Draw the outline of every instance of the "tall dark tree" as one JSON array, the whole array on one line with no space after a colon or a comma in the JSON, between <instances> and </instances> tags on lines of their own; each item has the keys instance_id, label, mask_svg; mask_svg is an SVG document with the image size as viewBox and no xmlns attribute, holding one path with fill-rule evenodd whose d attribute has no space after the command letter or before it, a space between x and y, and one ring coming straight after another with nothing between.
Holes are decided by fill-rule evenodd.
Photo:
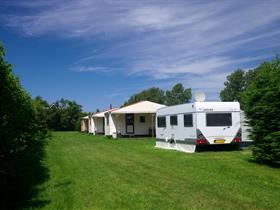
<instances>
[{"instance_id":1,"label":"tall dark tree","mask_svg":"<svg viewBox=\"0 0 280 210\"><path fill-rule=\"evenodd\" d=\"M220 92L220 97L222 101L239 101L240 103L241 97L241 93L244 91L246 83L245 75L246 75L244 70L238 69L228 76L227 75L227 80L224 84L225 88Z\"/></svg>"},{"instance_id":2,"label":"tall dark tree","mask_svg":"<svg viewBox=\"0 0 280 210\"><path fill-rule=\"evenodd\" d=\"M253 155L257 160L265 162L276 163L280 164L280 94L280 84L279 80L280 76L280 58L276 58L270 62L266 62L259 66L254 72L253 80L252 80L247 88L243 93L242 98L244 106L244 110L249 121L249 124L252 128L251 138L254 140Z\"/></svg>"},{"instance_id":3,"label":"tall dark tree","mask_svg":"<svg viewBox=\"0 0 280 210\"><path fill-rule=\"evenodd\" d=\"M173 87L170 91L166 91L166 105L170 106L173 105L181 104L186 103L190 101L192 96L191 89L189 88L185 89L183 85L181 83L177 83L177 84L173 86Z\"/></svg>"}]
</instances>

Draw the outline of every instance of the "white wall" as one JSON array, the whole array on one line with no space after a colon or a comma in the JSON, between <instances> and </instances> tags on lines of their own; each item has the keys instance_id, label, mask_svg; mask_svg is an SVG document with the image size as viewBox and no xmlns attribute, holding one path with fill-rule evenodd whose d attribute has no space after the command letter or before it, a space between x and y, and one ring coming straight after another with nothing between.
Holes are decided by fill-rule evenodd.
<instances>
[{"instance_id":1,"label":"white wall","mask_svg":"<svg viewBox=\"0 0 280 210\"><path fill-rule=\"evenodd\" d=\"M81 122L81 131L84 132L88 132L89 126L88 128L89 124L88 119L82 119Z\"/></svg>"},{"instance_id":2,"label":"white wall","mask_svg":"<svg viewBox=\"0 0 280 210\"><path fill-rule=\"evenodd\" d=\"M90 133L94 134L95 126L95 124L93 118L90 118L89 123L89 133Z\"/></svg>"},{"instance_id":3,"label":"white wall","mask_svg":"<svg viewBox=\"0 0 280 210\"><path fill-rule=\"evenodd\" d=\"M110 135L110 131L109 120L109 113L106 113L105 116L104 120L105 124L104 127L105 131L105 135L107 136Z\"/></svg>"},{"instance_id":4,"label":"white wall","mask_svg":"<svg viewBox=\"0 0 280 210\"><path fill-rule=\"evenodd\" d=\"M110 136L111 136L116 133L116 129L114 119L113 121L111 113L105 113L105 135ZM106 117L107 116L109 117Z\"/></svg>"},{"instance_id":5,"label":"white wall","mask_svg":"<svg viewBox=\"0 0 280 210\"><path fill-rule=\"evenodd\" d=\"M95 124L94 133L96 134L100 133L104 133L103 123L103 119L105 118L102 117L97 117L93 118L94 120L94 126Z\"/></svg>"}]
</instances>

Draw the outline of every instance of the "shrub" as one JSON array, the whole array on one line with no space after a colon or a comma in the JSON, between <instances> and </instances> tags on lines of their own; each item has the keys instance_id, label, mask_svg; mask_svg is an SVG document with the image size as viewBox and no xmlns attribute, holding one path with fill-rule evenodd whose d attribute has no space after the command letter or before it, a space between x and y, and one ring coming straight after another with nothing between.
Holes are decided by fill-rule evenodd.
<instances>
[{"instance_id":1,"label":"shrub","mask_svg":"<svg viewBox=\"0 0 280 210\"><path fill-rule=\"evenodd\" d=\"M243 94L244 111L249 120L249 123L252 128L251 138L254 140L253 153L254 158L259 161L263 162L272 163L280 163L280 80L280 58L276 58L270 62L266 62L260 65L255 71L255 75L254 79L246 90Z\"/></svg>"},{"instance_id":2,"label":"shrub","mask_svg":"<svg viewBox=\"0 0 280 210\"><path fill-rule=\"evenodd\" d=\"M25 167L28 163L23 161L26 154L30 154L29 152L34 150L35 146L37 148L47 134L47 130L44 124L41 123L38 119L40 118L37 107L33 103L31 98L28 94L22 87L17 77L16 78L12 72L11 65L4 60L5 53L1 43L0 45L0 188L3 192L5 196L1 196L0 208L11 208L7 202L9 202L10 197L13 193L18 191L25 184L19 181L24 173ZM35 153L33 157L38 157Z\"/></svg>"}]
</instances>

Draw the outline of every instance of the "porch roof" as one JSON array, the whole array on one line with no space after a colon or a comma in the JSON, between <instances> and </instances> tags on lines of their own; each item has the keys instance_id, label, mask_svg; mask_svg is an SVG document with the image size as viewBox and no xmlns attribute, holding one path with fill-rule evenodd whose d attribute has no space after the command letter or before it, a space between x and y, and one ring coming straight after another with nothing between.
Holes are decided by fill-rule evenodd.
<instances>
[{"instance_id":1,"label":"porch roof","mask_svg":"<svg viewBox=\"0 0 280 210\"><path fill-rule=\"evenodd\" d=\"M140 114L149 113L156 113L156 111L160 108L165 107L165 105L160 104L148 101L143 101L123 107L118 109L111 112L113 114L118 114L135 113L142 113Z\"/></svg>"}]
</instances>

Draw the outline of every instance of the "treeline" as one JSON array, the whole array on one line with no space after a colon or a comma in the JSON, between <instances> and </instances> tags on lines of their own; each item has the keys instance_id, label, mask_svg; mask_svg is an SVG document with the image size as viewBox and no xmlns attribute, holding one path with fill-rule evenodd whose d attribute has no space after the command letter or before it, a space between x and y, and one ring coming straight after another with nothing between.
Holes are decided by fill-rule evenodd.
<instances>
[{"instance_id":1,"label":"treeline","mask_svg":"<svg viewBox=\"0 0 280 210\"><path fill-rule=\"evenodd\" d=\"M153 87L142 91L131 96L124 104L124 106L145 100L151 101L157 103L164 104L169 106L174 105L186 103L191 101L192 96L191 89L189 88L185 88L181 83L177 83L177 84L173 86L171 90L169 90L165 91L157 87Z\"/></svg>"},{"instance_id":2,"label":"treeline","mask_svg":"<svg viewBox=\"0 0 280 210\"><path fill-rule=\"evenodd\" d=\"M80 130L80 118L84 115L85 115L82 111L82 106L75 102L76 101L71 101L63 98L55 102L50 104L45 100L43 100L40 96L36 96L38 97L35 97L34 102L39 109L42 117L42 121L46 126L49 130L60 131L67 131Z\"/></svg>"},{"instance_id":3,"label":"treeline","mask_svg":"<svg viewBox=\"0 0 280 210\"><path fill-rule=\"evenodd\" d=\"M275 59L269 62L265 62L256 68L249 71L246 71L239 69L234 72L227 77L227 81L224 83L225 87L220 94L221 101L239 101L248 119L248 122L252 129L251 133L251 137L254 141L252 150L254 159L261 162L276 164L280 164L280 60L277 56Z\"/></svg>"}]
</instances>

